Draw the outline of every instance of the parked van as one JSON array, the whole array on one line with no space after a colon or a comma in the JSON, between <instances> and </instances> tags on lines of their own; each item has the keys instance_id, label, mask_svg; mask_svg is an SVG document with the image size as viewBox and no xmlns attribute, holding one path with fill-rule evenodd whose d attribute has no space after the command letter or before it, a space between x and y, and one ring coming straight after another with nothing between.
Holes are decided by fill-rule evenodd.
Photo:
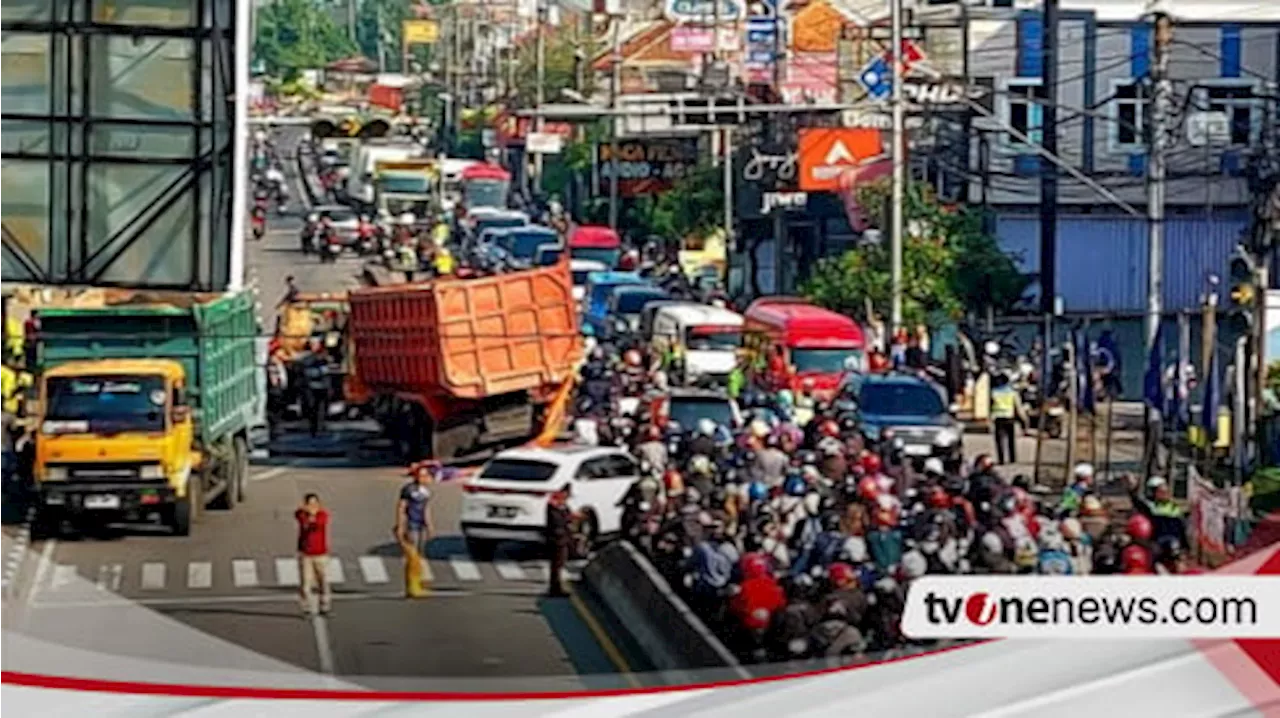
<instances>
[{"instance_id":1,"label":"parked van","mask_svg":"<svg viewBox=\"0 0 1280 718\"><path fill-rule=\"evenodd\" d=\"M683 349L684 382L707 378L717 381L724 381L736 365L739 351L743 344L744 316L727 309L693 302L664 303L657 307L653 315L649 338L654 352L658 354L666 353L673 345Z\"/></svg>"},{"instance_id":2,"label":"parked van","mask_svg":"<svg viewBox=\"0 0 1280 718\"><path fill-rule=\"evenodd\" d=\"M851 318L809 303L805 299L790 297L768 297L753 302L745 312L744 343L757 373L762 373L770 384L799 390L806 380L813 380L814 388L821 394L834 394L848 369L866 372L865 338L861 327Z\"/></svg>"}]
</instances>

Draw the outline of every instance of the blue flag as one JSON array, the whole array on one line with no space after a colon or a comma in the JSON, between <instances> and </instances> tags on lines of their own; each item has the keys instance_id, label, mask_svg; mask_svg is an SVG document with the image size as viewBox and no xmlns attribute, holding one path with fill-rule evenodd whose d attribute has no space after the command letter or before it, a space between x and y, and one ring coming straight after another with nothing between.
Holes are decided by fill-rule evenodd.
<instances>
[{"instance_id":1,"label":"blue flag","mask_svg":"<svg viewBox=\"0 0 1280 718\"><path fill-rule=\"evenodd\" d=\"M1201 421L1205 431L1207 441L1210 446L1218 441L1218 409L1221 402L1221 385L1216 348L1211 353L1203 400Z\"/></svg>"},{"instance_id":2,"label":"blue flag","mask_svg":"<svg viewBox=\"0 0 1280 718\"><path fill-rule=\"evenodd\" d=\"M1163 328L1158 329L1156 337L1149 354L1147 368L1144 375L1143 392L1144 401L1151 408L1167 412L1166 398L1162 388L1162 370L1161 355Z\"/></svg>"},{"instance_id":3,"label":"blue flag","mask_svg":"<svg viewBox=\"0 0 1280 718\"><path fill-rule=\"evenodd\" d=\"M1084 331L1073 331L1074 339L1078 405L1082 412L1093 413L1095 409L1092 370L1092 365L1087 337Z\"/></svg>"},{"instance_id":4,"label":"blue flag","mask_svg":"<svg viewBox=\"0 0 1280 718\"><path fill-rule=\"evenodd\" d=\"M1103 332L1096 342L1096 363L1103 369L1106 385L1111 396L1116 397L1123 394L1121 354L1112 330L1108 329Z\"/></svg>"}]
</instances>

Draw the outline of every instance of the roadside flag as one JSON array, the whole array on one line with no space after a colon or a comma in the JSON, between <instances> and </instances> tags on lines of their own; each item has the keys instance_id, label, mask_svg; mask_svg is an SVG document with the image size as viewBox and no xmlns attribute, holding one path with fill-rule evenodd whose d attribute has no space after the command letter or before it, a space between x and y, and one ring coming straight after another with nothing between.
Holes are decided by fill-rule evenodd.
<instances>
[{"instance_id":1,"label":"roadside flag","mask_svg":"<svg viewBox=\"0 0 1280 718\"><path fill-rule=\"evenodd\" d=\"M1161 353L1163 328L1159 328L1149 354L1147 368L1144 375L1143 396L1146 403L1150 408L1165 411L1168 407L1166 406L1165 395L1162 389L1163 374L1161 360Z\"/></svg>"},{"instance_id":2,"label":"roadside flag","mask_svg":"<svg viewBox=\"0 0 1280 718\"><path fill-rule=\"evenodd\" d=\"M1090 357L1089 344L1084 330L1073 331L1074 340L1078 405L1083 412L1093 413L1095 409L1092 370L1092 363Z\"/></svg>"},{"instance_id":3,"label":"roadside flag","mask_svg":"<svg viewBox=\"0 0 1280 718\"><path fill-rule=\"evenodd\" d=\"M1216 349L1211 352L1203 400L1201 421L1205 432L1207 445L1211 446L1218 441L1218 409L1221 402L1221 382Z\"/></svg>"}]
</instances>

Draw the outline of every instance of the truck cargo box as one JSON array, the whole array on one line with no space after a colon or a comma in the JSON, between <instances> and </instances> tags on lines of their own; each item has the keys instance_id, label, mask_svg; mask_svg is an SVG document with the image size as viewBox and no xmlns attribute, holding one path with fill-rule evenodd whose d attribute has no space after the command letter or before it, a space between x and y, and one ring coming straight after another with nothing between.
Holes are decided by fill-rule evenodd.
<instances>
[{"instance_id":1,"label":"truck cargo box","mask_svg":"<svg viewBox=\"0 0 1280 718\"><path fill-rule=\"evenodd\" d=\"M429 282L359 289L351 292L348 331L352 341L355 370L361 383L376 392L473 400L559 384L571 377L582 351L568 262L557 265L488 277L443 279Z\"/></svg>"},{"instance_id":2,"label":"truck cargo box","mask_svg":"<svg viewBox=\"0 0 1280 718\"><path fill-rule=\"evenodd\" d=\"M224 437L252 428L260 402L255 355L256 322L253 298L247 293L190 293L97 289L59 298L32 308L36 323L36 369L40 371L72 361L103 359L171 359L183 364L200 440L207 446Z\"/></svg>"}]
</instances>

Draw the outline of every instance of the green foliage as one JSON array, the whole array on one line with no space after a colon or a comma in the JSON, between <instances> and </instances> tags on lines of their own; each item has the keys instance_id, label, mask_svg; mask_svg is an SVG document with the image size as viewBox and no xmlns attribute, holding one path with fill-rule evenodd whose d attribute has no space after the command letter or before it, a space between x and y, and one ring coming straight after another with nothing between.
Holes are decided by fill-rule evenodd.
<instances>
[{"instance_id":1,"label":"green foliage","mask_svg":"<svg viewBox=\"0 0 1280 718\"><path fill-rule=\"evenodd\" d=\"M361 0L358 6L356 22L356 35L360 52L367 57L377 60L379 56L379 33L381 35L386 61L386 71L391 72L405 72L402 41L403 21L411 18L409 0Z\"/></svg>"},{"instance_id":2,"label":"green foliage","mask_svg":"<svg viewBox=\"0 0 1280 718\"><path fill-rule=\"evenodd\" d=\"M582 34L576 42L571 18L567 18L559 27L548 27L545 33L545 101L549 103L566 101L561 96L561 90L573 89L589 97L595 90L595 74L589 67L590 58L595 56L597 48L596 44L589 34ZM517 45L515 77L516 81L515 102L519 107L531 107L536 105L537 71L536 42L530 39ZM581 57L583 86L578 88L578 57Z\"/></svg>"},{"instance_id":3,"label":"green foliage","mask_svg":"<svg viewBox=\"0 0 1280 718\"><path fill-rule=\"evenodd\" d=\"M671 190L663 193L639 198L626 218L633 234L642 236L657 235L669 240L678 240L690 237L704 236L722 225L724 200L721 168L702 163L675 183Z\"/></svg>"},{"instance_id":4,"label":"green foliage","mask_svg":"<svg viewBox=\"0 0 1280 718\"><path fill-rule=\"evenodd\" d=\"M354 54L358 49L347 35L345 29L337 25L321 0L277 0L259 7L257 14L257 24L253 50L255 60L264 63L267 73L290 80L296 77L298 70L322 67L329 63Z\"/></svg>"},{"instance_id":5,"label":"green foliage","mask_svg":"<svg viewBox=\"0 0 1280 718\"><path fill-rule=\"evenodd\" d=\"M927 184L917 183L910 185L905 193L907 233L903 248L903 320L908 324L925 323L938 314L957 319L967 310L1012 307L1026 289L1030 280L1019 272L1012 258L1001 251L995 239L984 231L981 215L962 207L942 207ZM887 235L881 244L863 247L819 261L812 275L801 287L803 293L819 304L847 314L865 316L868 302L878 313L888 316L891 299L891 283L889 241ZM858 205L869 210L873 227L888 227L887 217L874 208L886 208L889 195L888 182L878 182L859 189Z\"/></svg>"}]
</instances>

